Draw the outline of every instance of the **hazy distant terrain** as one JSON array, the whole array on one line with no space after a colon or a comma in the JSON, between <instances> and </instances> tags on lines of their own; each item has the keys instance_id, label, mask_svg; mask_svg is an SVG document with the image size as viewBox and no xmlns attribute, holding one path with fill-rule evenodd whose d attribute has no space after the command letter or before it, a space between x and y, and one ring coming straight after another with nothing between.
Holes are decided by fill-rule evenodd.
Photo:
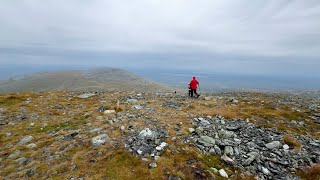
<instances>
[{"instance_id":1,"label":"hazy distant terrain","mask_svg":"<svg viewBox=\"0 0 320 180\"><path fill-rule=\"evenodd\" d=\"M53 71L45 72L28 75L18 78L11 79L6 81L0 81L0 93L12 92L33 91L49 91L56 90L87 91L91 91L120 90L124 91L135 90L144 92L155 91L163 91L169 89L150 81L145 80L140 77L121 69L111 68L99 68L92 70L87 70Z\"/></svg>"},{"instance_id":2,"label":"hazy distant terrain","mask_svg":"<svg viewBox=\"0 0 320 180\"><path fill-rule=\"evenodd\" d=\"M197 76L197 77L200 82L200 87L202 91L212 92L213 91L231 91L235 90L246 91L250 90L263 91L285 91L289 92L312 91L316 91L320 89L320 78L314 77L291 76L269 75L255 75L230 73L226 73L211 71L183 70L157 69L147 69L143 70L139 69L129 70L143 77L147 77L157 82L163 83L177 88L186 88L193 75Z\"/></svg>"},{"instance_id":3,"label":"hazy distant terrain","mask_svg":"<svg viewBox=\"0 0 320 180\"><path fill-rule=\"evenodd\" d=\"M196 75L200 82L200 88L201 92L232 91L236 90L245 91L270 91L303 92L309 92L308 95L313 94L319 95L320 83L320 77L300 76L260 75L248 74L226 73L211 71L206 71L178 69L163 69L155 67L149 68L124 68L127 72L122 71L118 72L112 71L113 75L110 74L97 69L93 71L87 70L98 68L95 66L36 66L28 65L24 66L8 66L0 68L0 92L6 89L26 88L26 83L21 81L25 75L32 74L36 76L26 78L29 87L31 78L34 83L38 84L40 79L35 77L39 77L39 72L55 72L64 73L68 72L69 76L59 80L59 87L62 80L65 86L70 87L71 82L76 82L76 85L83 86L82 82L86 82L85 86L94 84L99 86L109 79L117 80L118 82L128 79L132 85L135 81L129 80L132 75L121 76L132 72L140 77L134 76L134 80L141 79L139 80L145 79L177 89L187 90L187 86L193 75ZM79 73L86 79L79 80L77 73ZM55 75L46 73L46 77L54 77ZM6 82L8 79L15 80L13 81ZM129 83L124 83L123 87ZM38 82L34 82L37 78ZM52 79L50 82L53 83Z\"/></svg>"}]
</instances>

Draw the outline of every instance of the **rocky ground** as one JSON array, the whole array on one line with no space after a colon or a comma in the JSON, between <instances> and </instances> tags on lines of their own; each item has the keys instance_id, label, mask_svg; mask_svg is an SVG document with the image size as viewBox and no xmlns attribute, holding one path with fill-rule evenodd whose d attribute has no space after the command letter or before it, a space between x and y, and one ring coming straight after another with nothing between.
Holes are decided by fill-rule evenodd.
<instances>
[{"instance_id":1,"label":"rocky ground","mask_svg":"<svg viewBox=\"0 0 320 180\"><path fill-rule=\"evenodd\" d=\"M65 92L46 92L38 93L4 94L0 96L0 179L172 179L307 179L320 179L320 98L288 94L241 92L230 93L202 94L201 99L192 99L183 94L163 93L115 92L93 93Z\"/></svg>"}]
</instances>

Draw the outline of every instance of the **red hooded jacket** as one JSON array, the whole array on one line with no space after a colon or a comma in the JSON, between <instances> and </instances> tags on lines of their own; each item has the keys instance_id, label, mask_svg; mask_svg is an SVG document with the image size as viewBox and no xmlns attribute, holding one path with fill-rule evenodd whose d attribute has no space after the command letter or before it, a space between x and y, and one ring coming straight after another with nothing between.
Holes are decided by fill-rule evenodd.
<instances>
[{"instance_id":1,"label":"red hooded jacket","mask_svg":"<svg viewBox=\"0 0 320 180\"><path fill-rule=\"evenodd\" d=\"M192 90L196 90L197 89L197 85L199 85L199 83L196 79L196 77L193 77L193 78L190 83L190 87Z\"/></svg>"}]
</instances>

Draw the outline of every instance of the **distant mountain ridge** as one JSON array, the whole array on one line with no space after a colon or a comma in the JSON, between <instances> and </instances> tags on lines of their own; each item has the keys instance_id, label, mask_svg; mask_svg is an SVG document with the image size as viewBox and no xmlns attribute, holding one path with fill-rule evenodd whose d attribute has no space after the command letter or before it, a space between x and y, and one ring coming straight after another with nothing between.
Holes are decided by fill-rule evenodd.
<instances>
[{"instance_id":1,"label":"distant mountain ridge","mask_svg":"<svg viewBox=\"0 0 320 180\"><path fill-rule=\"evenodd\" d=\"M20 92L31 91L35 92L46 91L114 91L112 90L121 91L128 91L155 92L168 91L169 88L151 81L142 78L136 75L122 69L114 68L96 68L98 69L88 70L53 71L37 73L24 76L20 78L10 79L6 81L0 81L0 93Z\"/></svg>"}]
</instances>

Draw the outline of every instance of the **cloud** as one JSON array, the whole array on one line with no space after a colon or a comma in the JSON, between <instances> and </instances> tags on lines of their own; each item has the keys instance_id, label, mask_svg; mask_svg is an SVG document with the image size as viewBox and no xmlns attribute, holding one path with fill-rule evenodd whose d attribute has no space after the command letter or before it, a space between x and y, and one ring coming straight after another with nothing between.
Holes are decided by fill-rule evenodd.
<instances>
[{"instance_id":1,"label":"cloud","mask_svg":"<svg viewBox=\"0 0 320 180\"><path fill-rule=\"evenodd\" d=\"M121 63L126 63L125 59L136 59L129 56L142 57L151 64L156 62L164 65L171 61L181 62L189 59L191 64L195 64L200 60L196 56L204 57L201 61L207 64L221 64L217 59L223 58L227 65L240 61L245 62L252 61L256 64L268 60L272 61L279 60L283 63L301 63L302 58L306 64L318 63L314 60L320 57L320 1L316 0L303 1L299 0L236 0L132 0L128 1L120 0L93 0L89 1L81 0L46 0L6 0L0 3L0 63L11 61L10 57L19 55L26 57L24 61L30 63L39 63L42 56L43 61L50 61L55 57L59 57L56 63L68 61L73 63L85 61L79 57L95 57L100 60L104 57L117 57ZM102 61L97 59L97 63Z\"/></svg>"}]
</instances>

